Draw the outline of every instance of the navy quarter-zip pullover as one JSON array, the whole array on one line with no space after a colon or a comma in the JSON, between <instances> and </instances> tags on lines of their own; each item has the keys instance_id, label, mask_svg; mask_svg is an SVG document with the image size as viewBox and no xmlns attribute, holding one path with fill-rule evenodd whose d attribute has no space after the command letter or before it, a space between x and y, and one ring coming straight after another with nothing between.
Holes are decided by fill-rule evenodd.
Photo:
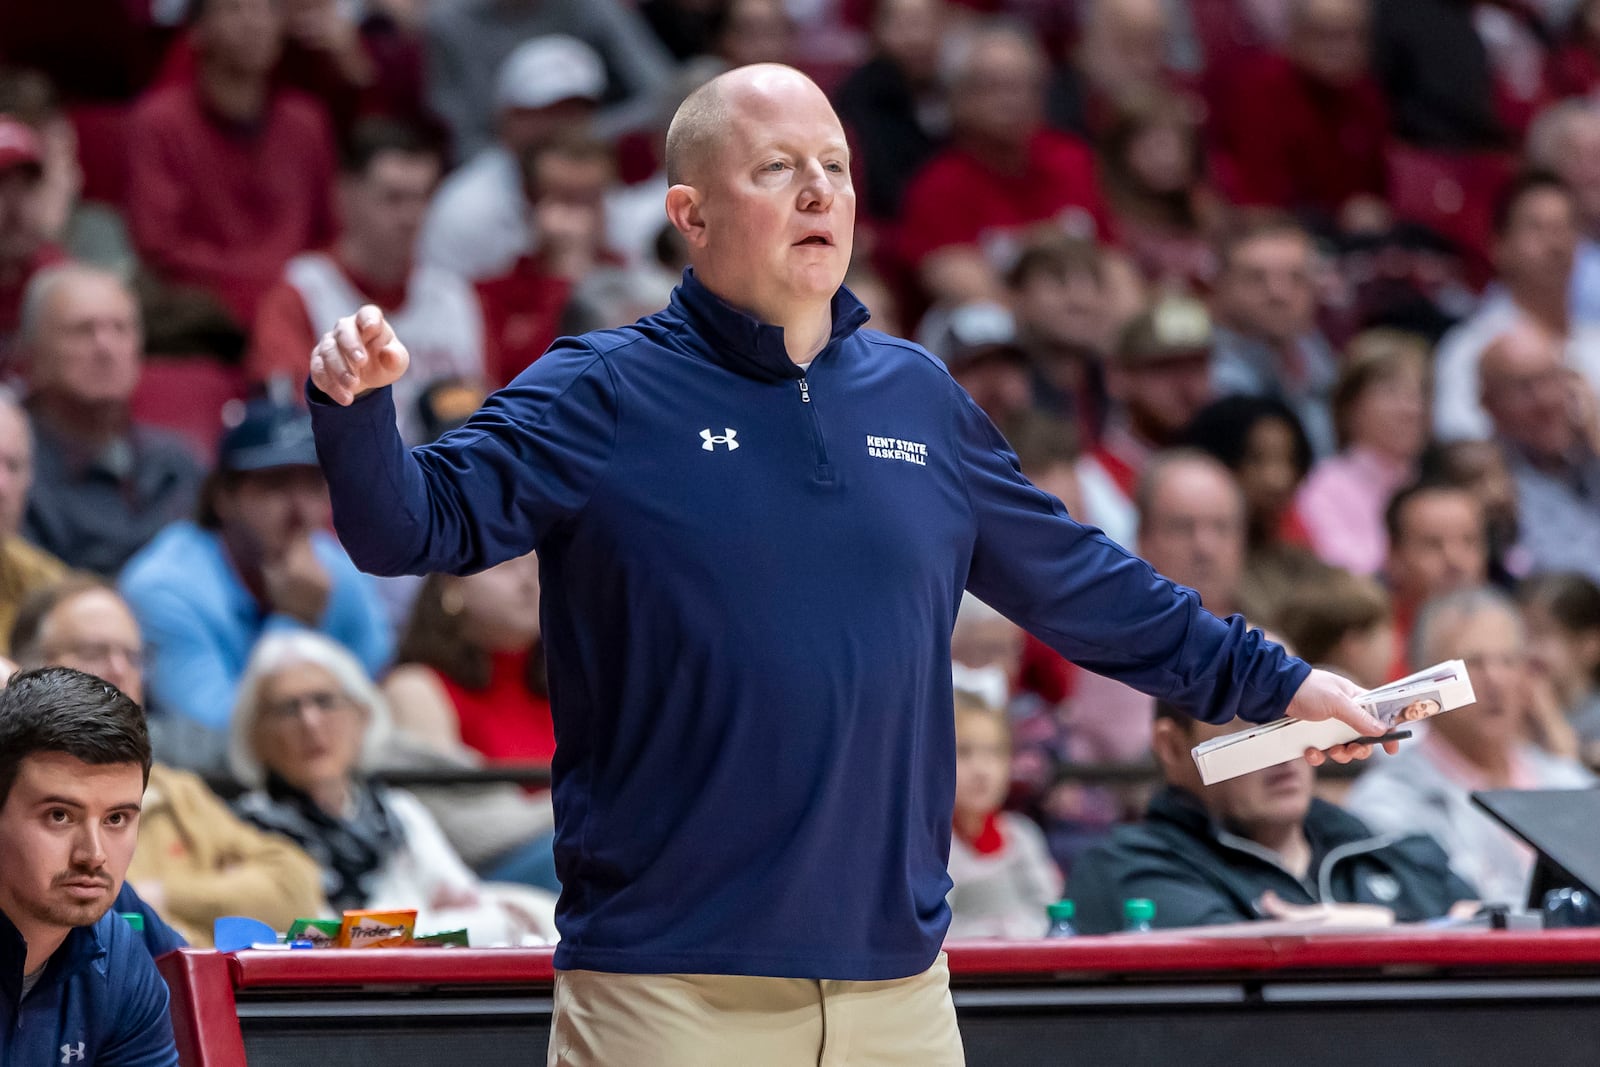
<instances>
[{"instance_id":1,"label":"navy quarter-zip pullover","mask_svg":"<svg viewBox=\"0 0 1600 1067\"><path fill-rule=\"evenodd\" d=\"M1194 592L1173 585L1024 480L1005 441L937 360L911 343L861 328L866 310L843 288L833 300L833 335L805 372L786 356L781 329L755 321L708 291L689 271L666 309L629 327L560 341L457 432L407 453L387 389L340 409L312 389L314 424L340 535L353 560L373 573L473 572L537 548L541 560L543 630L558 745L553 768L561 940L555 966L635 973L712 973L857 980L904 978L932 965L949 921L945 896L955 765L949 637L964 587L1074 660L1217 721L1279 717L1310 669L1244 626L1203 612Z\"/></svg>"},{"instance_id":2,"label":"navy quarter-zip pullover","mask_svg":"<svg viewBox=\"0 0 1600 1067\"><path fill-rule=\"evenodd\" d=\"M25 999L21 995L27 945L11 921L0 912L0 1067L40 1067L77 1064L81 1067L176 1067L178 1059L168 1012L169 993L139 935L113 910L92 925L74 929L50 958L38 982Z\"/></svg>"}]
</instances>

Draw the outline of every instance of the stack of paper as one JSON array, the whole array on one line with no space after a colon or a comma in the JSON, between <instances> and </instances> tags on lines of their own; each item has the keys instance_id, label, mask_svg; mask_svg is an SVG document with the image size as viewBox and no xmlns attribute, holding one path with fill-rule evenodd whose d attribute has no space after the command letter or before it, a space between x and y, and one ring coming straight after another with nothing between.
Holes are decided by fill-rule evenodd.
<instances>
[{"instance_id":1,"label":"stack of paper","mask_svg":"<svg viewBox=\"0 0 1600 1067\"><path fill-rule=\"evenodd\" d=\"M1206 785L1300 758L1307 749L1324 749L1358 739L1359 731L1340 720L1308 721L1284 719L1206 741L1191 751ZM1371 712L1389 732L1406 728L1406 724L1475 702L1475 695L1463 660L1452 660L1429 668L1385 686L1358 695L1357 702Z\"/></svg>"}]
</instances>

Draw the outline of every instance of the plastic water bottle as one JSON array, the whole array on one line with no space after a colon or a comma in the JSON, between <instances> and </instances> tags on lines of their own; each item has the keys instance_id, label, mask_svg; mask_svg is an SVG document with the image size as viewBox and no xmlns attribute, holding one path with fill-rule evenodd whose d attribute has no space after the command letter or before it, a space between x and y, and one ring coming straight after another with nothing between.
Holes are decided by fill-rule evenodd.
<instances>
[{"instance_id":1,"label":"plastic water bottle","mask_svg":"<svg viewBox=\"0 0 1600 1067\"><path fill-rule=\"evenodd\" d=\"M1155 902L1147 898L1131 898L1124 901L1124 932L1147 933L1152 931L1155 914Z\"/></svg>"},{"instance_id":2,"label":"plastic water bottle","mask_svg":"<svg viewBox=\"0 0 1600 1067\"><path fill-rule=\"evenodd\" d=\"M1075 936L1077 932L1073 922L1075 915L1075 903L1068 898L1047 905L1047 911L1050 923L1046 937L1055 938Z\"/></svg>"}]
</instances>

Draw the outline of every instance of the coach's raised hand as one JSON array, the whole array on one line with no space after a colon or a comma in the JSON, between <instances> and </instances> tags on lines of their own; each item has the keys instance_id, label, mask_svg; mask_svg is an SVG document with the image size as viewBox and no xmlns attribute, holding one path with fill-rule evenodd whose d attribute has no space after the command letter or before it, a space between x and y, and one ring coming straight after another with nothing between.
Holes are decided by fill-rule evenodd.
<instances>
[{"instance_id":1,"label":"coach's raised hand","mask_svg":"<svg viewBox=\"0 0 1600 1067\"><path fill-rule=\"evenodd\" d=\"M313 383L337 404L346 405L368 392L391 384L400 378L409 367L409 354L377 307L369 304L362 307L353 315L340 318L332 330L324 334L311 354L311 378Z\"/></svg>"}]
</instances>

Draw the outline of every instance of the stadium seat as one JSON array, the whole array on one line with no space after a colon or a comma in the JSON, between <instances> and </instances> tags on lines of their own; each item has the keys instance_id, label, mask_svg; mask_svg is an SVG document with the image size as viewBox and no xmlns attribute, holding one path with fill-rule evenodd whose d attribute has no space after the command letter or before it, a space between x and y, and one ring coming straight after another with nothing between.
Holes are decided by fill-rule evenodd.
<instances>
[{"instance_id":1,"label":"stadium seat","mask_svg":"<svg viewBox=\"0 0 1600 1067\"><path fill-rule=\"evenodd\" d=\"M247 384L242 370L207 357L162 356L146 358L139 386L131 404L136 421L170 430L186 438L207 466L212 461L223 428L222 413L227 402L246 396Z\"/></svg>"}]
</instances>

